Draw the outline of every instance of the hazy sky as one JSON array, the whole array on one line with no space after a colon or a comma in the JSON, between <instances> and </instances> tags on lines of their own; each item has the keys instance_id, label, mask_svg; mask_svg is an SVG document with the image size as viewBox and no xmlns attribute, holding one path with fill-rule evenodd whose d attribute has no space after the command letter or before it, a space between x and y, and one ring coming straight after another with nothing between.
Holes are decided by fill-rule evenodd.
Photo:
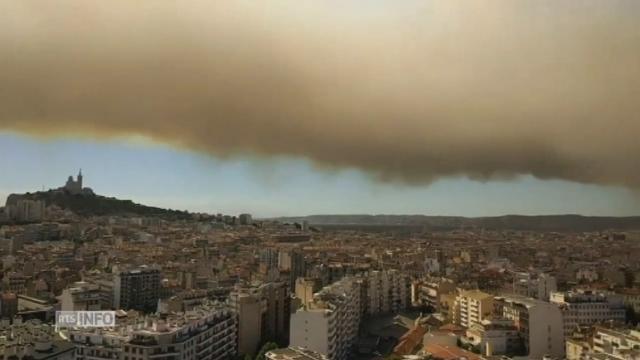
<instances>
[{"instance_id":1,"label":"hazy sky","mask_svg":"<svg viewBox=\"0 0 640 360\"><path fill-rule=\"evenodd\" d=\"M0 2L0 145L3 151L0 193L28 190L26 184L52 186L81 165L99 193L121 195L152 204L208 211L251 211L262 214L382 212L480 215L506 213L541 213L636 214L639 210L637 190L640 186L640 63L640 2L633 0L449 0L403 1L315 0L233 1L112 1L106 2L25 0Z\"/></svg>"},{"instance_id":2,"label":"hazy sky","mask_svg":"<svg viewBox=\"0 0 640 360\"><path fill-rule=\"evenodd\" d=\"M623 188L581 184L563 181L540 181L527 176L511 181L492 181L485 183L457 178L440 180L427 186L412 186L399 183L380 183L359 170L318 171L307 161L300 159L288 159L238 158L230 160L218 160L213 157L137 140L103 142L68 140L41 141L15 134L0 133L0 153L9 155L0 157L0 203L8 193L30 191L61 186L69 175L75 175L79 167L83 168L86 185L94 188L98 193L158 206L197 211L234 213L251 212L259 216L293 215L325 213L377 213L455 215L478 216L516 213L535 214L579 213L597 215L621 215L638 214L640 200L636 194Z\"/></svg>"}]
</instances>

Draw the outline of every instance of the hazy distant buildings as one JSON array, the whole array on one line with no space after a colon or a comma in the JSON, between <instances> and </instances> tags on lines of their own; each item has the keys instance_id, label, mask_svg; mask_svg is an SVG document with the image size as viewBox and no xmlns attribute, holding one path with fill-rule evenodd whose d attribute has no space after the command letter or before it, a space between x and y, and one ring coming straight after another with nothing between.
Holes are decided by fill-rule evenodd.
<instances>
[{"instance_id":1,"label":"hazy distant buildings","mask_svg":"<svg viewBox=\"0 0 640 360\"><path fill-rule=\"evenodd\" d=\"M243 213L238 216L238 220L240 225L249 225L253 224L252 214Z\"/></svg>"}]
</instances>

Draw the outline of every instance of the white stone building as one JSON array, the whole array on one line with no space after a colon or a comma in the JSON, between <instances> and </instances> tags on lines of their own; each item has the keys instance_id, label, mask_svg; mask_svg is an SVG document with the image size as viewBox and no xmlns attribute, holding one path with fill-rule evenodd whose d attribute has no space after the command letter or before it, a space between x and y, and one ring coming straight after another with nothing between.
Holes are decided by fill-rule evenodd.
<instances>
[{"instance_id":1,"label":"white stone building","mask_svg":"<svg viewBox=\"0 0 640 360\"><path fill-rule=\"evenodd\" d=\"M234 314L225 305L214 303L206 303L187 312L167 315L164 319L157 316L144 317L129 319L118 319L116 329L77 329L69 331L68 335L76 348L75 360L105 360L109 359L132 360L170 359L193 360L224 360L232 358L235 354L236 342L236 322Z\"/></svg>"},{"instance_id":2,"label":"white stone building","mask_svg":"<svg viewBox=\"0 0 640 360\"><path fill-rule=\"evenodd\" d=\"M478 290L463 290L456 296L452 311L452 316L454 324L467 328L474 324L480 323L484 319L492 315L493 313L493 296Z\"/></svg>"},{"instance_id":3,"label":"white stone building","mask_svg":"<svg viewBox=\"0 0 640 360\"><path fill-rule=\"evenodd\" d=\"M360 323L361 307L361 281L348 277L324 288L314 295L313 301L297 310L291 317L291 334L290 345L296 347L302 347L319 353L331 360L342 360L349 359L351 349L356 340Z\"/></svg>"},{"instance_id":4,"label":"white stone building","mask_svg":"<svg viewBox=\"0 0 640 360\"><path fill-rule=\"evenodd\" d=\"M529 359L541 359L547 356L559 358L564 356L565 347L564 343L562 314L560 310L556 305L539 300L515 295L500 297L496 297L495 302L495 307L496 315L508 319L513 320L516 328L521 338Z\"/></svg>"},{"instance_id":5,"label":"white stone building","mask_svg":"<svg viewBox=\"0 0 640 360\"><path fill-rule=\"evenodd\" d=\"M610 293L579 290L580 291L560 292L555 292L551 294L550 301L555 304L561 309L563 316L565 336L570 336L575 329L579 326L588 326L605 322L624 322L626 314L625 308L622 296Z\"/></svg>"}]
</instances>

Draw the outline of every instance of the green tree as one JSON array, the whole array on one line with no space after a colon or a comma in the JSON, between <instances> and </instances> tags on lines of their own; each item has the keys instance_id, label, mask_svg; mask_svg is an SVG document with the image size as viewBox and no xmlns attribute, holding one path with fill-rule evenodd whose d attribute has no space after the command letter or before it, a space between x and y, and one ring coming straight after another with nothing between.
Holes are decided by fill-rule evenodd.
<instances>
[{"instance_id":1,"label":"green tree","mask_svg":"<svg viewBox=\"0 0 640 360\"><path fill-rule=\"evenodd\" d=\"M265 354L270 351L273 350L277 349L279 346L274 342L267 342L262 346L257 355L255 359L256 360L264 360L266 359Z\"/></svg>"}]
</instances>

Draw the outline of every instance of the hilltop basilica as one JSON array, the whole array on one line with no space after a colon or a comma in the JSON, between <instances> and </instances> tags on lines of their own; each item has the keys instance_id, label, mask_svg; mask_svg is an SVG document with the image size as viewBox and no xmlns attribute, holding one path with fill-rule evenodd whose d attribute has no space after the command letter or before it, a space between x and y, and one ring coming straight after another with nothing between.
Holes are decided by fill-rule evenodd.
<instances>
[{"instance_id":1,"label":"hilltop basilica","mask_svg":"<svg viewBox=\"0 0 640 360\"><path fill-rule=\"evenodd\" d=\"M92 189L88 188L89 187L83 188L83 179L82 170L80 170L75 181L73 176L69 176L65 185L58 189L73 195L82 194L86 195L90 195L94 194Z\"/></svg>"}]
</instances>

